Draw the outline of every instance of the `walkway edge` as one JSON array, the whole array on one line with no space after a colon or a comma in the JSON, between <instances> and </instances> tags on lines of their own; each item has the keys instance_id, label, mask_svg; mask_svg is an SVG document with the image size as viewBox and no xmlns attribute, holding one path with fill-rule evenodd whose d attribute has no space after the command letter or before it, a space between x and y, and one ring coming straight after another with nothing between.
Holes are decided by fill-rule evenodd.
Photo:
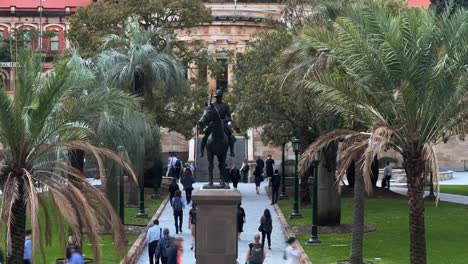
<instances>
[{"instance_id":1,"label":"walkway edge","mask_svg":"<svg viewBox=\"0 0 468 264\"><path fill-rule=\"evenodd\" d=\"M292 231L291 227L289 225L280 208L277 204L274 204L273 206L278 216L283 228L284 232L288 238L294 236L295 238L295 235ZM301 259L301 264L312 264L312 262L309 257L300 243L299 244L299 245L303 253L302 252Z\"/></svg>"},{"instance_id":2,"label":"walkway edge","mask_svg":"<svg viewBox=\"0 0 468 264\"><path fill-rule=\"evenodd\" d=\"M163 201L155 214L151 219L145 229L139 236L128 252L124 259L119 263L122 264L131 264L136 263L136 262L144 249L146 245L146 238L147 230L153 225L153 221L159 218L167 205L168 201L169 201L169 197L166 197Z\"/></svg>"}]
</instances>

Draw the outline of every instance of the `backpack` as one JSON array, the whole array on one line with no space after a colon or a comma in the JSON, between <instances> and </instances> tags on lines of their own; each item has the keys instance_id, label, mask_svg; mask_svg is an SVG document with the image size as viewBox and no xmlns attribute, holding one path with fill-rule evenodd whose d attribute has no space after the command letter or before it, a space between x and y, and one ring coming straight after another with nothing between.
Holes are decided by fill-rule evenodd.
<instances>
[{"instance_id":1,"label":"backpack","mask_svg":"<svg viewBox=\"0 0 468 264\"><path fill-rule=\"evenodd\" d=\"M263 255L263 245L261 244L255 244L251 243L250 245L249 243L250 252L249 261L256 264L259 263L257 264L263 263L264 258Z\"/></svg>"},{"instance_id":2,"label":"backpack","mask_svg":"<svg viewBox=\"0 0 468 264\"><path fill-rule=\"evenodd\" d=\"M270 218L265 218L265 222L263 224L263 231L268 232L272 232L272 219Z\"/></svg>"},{"instance_id":3,"label":"backpack","mask_svg":"<svg viewBox=\"0 0 468 264\"><path fill-rule=\"evenodd\" d=\"M178 212L183 210L183 205L181 199L182 198L176 197L175 196L173 203L173 209L174 211L178 211Z\"/></svg>"},{"instance_id":4,"label":"backpack","mask_svg":"<svg viewBox=\"0 0 468 264\"><path fill-rule=\"evenodd\" d=\"M163 242L161 256L168 258L167 257L167 250L171 247L172 243L172 237L168 237L170 238L165 238Z\"/></svg>"},{"instance_id":5,"label":"backpack","mask_svg":"<svg viewBox=\"0 0 468 264\"><path fill-rule=\"evenodd\" d=\"M175 167L177 168L181 168L181 161L178 159L175 163Z\"/></svg>"}]
</instances>

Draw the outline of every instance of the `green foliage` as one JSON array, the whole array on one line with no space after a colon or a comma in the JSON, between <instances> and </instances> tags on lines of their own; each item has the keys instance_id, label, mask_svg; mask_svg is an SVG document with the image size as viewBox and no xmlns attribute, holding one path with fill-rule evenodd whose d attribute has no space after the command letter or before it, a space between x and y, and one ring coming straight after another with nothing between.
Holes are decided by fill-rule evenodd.
<instances>
[{"instance_id":1,"label":"green foliage","mask_svg":"<svg viewBox=\"0 0 468 264\"><path fill-rule=\"evenodd\" d=\"M76 42L84 51L87 56L91 56L100 50L101 45L100 40L109 34L124 35L124 25L128 18L132 17L139 21L142 26L148 27L150 26L167 31L169 34L173 34L175 29L189 28L193 26L199 25L210 20L210 14L203 4L201 0L126 0L120 1L108 0L94 2L87 6L79 9L78 12L71 17L71 31L69 35L70 39Z\"/></svg>"},{"instance_id":2,"label":"green foliage","mask_svg":"<svg viewBox=\"0 0 468 264\"><path fill-rule=\"evenodd\" d=\"M376 228L375 232L365 233L364 244L364 253L366 260L376 264L393 264L408 263L409 252L407 246L409 242L408 231L407 199L384 199L366 199L366 210L365 223ZM464 205L442 202L436 207L432 202L427 204L426 211L428 246L428 263L447 263L462 264L468 256L467 252L457 245L464 242L468 234L468 230L459 226L463 226L468 213ZM310 247L305 244L310 237L310 233L297 236L313 263L324 264L331 264L349 258L349 249L351 242L351 234L319 234L319 239L324 243L318 247ZM353 207L352 198L342 198L342 223L352 223ZM305 225L310 226L312 213L310 208L301 208L301 212L304 218L296 220L286 219L291 226ZM288 216L292 211L293 205L293 199L279 201L279 205L284 215Z\"/></svg>"}]
</instances>

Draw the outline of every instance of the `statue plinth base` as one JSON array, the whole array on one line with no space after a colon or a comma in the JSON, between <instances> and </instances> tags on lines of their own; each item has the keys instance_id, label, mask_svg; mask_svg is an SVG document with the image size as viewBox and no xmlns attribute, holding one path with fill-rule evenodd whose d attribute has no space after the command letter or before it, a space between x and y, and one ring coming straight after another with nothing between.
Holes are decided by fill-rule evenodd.
<instances>
[{"instance_id":1,"label":"statue plinth base","mask_svg":"<svg viewBox=\"0 0 468 264\"><path fill-rule=\"evenodd\" d=\"M197 218L195 244L196 264L211 264L215 263L232 264L237 263L237 211L238 205L241 200L241 194L238 190L230 189L209 189L203 188L194 191L192 197L193 202L197 204Z\"/></svg>"}]
</instances>

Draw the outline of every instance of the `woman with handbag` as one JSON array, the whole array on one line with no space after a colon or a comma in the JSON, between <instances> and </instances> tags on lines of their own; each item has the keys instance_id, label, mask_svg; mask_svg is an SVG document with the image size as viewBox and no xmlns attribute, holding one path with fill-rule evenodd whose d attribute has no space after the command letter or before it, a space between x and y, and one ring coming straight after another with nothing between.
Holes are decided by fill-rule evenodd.
<instances>
[{"instance_id":1,"label":"woman with handbag","mask_svg":"<svg viewBox=\"0 0 468 264\"><path fill-rule=\"evenodd\" d=\"M187 204L190 204L191 200L192 193L193 189L193 183L195 183L195 181L193 177L191 169L188 166L183 173L182 183L186 196Z\"/></svg>"},{"instance_id":2,"label":"woman with handbag","mask_svg":"<svg viewBox=\"0 0 468 264\"><path fill-rule=\"evenodd\" d=\"M265 209L263 214L260 220L260 223L259 230L262 234L262 245L265 245L265 237L267 237L268 243L268 249L271 250L271 242L272 224L272 218L269 209Z\"/></svg>"}]
</instances>

